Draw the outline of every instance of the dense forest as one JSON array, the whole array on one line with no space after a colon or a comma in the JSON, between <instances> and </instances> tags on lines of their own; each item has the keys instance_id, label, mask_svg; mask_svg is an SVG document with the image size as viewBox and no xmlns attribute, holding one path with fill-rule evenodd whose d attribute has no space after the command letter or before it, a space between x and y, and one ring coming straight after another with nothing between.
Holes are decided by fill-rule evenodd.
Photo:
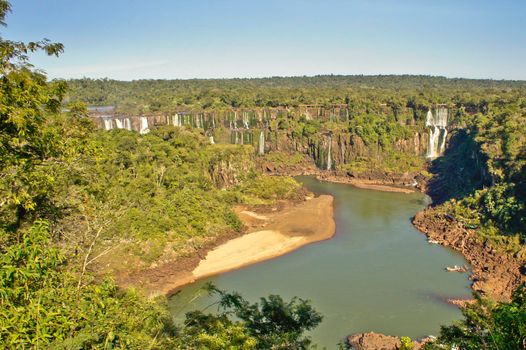
<instances>
[{"instance_id":1,"label":"dense forest","mask_svg":"<svg viewBox=\"0 0 526 350\"><path fill-rule=\"evenodd\" d=\"M526 85L525 81L509 81L454 79L425 76L343 76L331 75L310 77L280 77L253 79L191 80L140 80L128 82L105 79L100 80L84 79L69 81L70 91L67 98L74 100L80 100L90 105L112 105L124 113L146 113L169 112L192 109L211 109L269 107L296 107L302 105L348 105L361 109L368 108L373 111L379 108L381 104L386 104L394 110L412 106L428 106L439 103L461 104L470 109L483 109L488 102L495 99L524 95Z\"/></svg>"},{"instance_id":2,"label":"dense forest","mask_svg":"<svg viewBox=\"0 0 526 350\"><path fill-rule=\"evenodd\" d=\"M295 196L300 187L292 178L262 178L253 165L252 153L245 147L222 146L210 147L203 136L189 130L160 129L144 137L132 132L117 131L111 134L98 131L82 103L64 104L63 98L67 88L64 82L48 82L46 76L31 66L26 54L41 50L50 55L60 55L64 47L47 41L24 43L2 39L0 71L0 190L2 194L0 204L0 343L2 348L105 349L164 349L168 348L223 349L230 346L241 349L288 348L304 348L311 342L302 333L320 323L321 317L306 301L299 299L288 301L272 295L252 305L235 293L228 293L211 287L210 291L221 296L220 312L213 315L196 311L188 315L184 325L175 326L162 300L148 299L138 291L121 289L98 268L101 260L111 255L115 261L123 256L135 258L136 265L151 262L166 250L171 254L183 254L204 240L242 230L241 223L232 210L232 204L239 202L264 203ZM0 19L3 23L10 4L0 0Z\"/></svg>"},{"instance_id":3,"label":"dense forest","mask_svg":"<svg viewBox=\"0 0 526 350\"><path fill-rule=\"evenodd\" d=\"M351 111L348 121L314 121L294 115L282 115L270 124L276 140L281 136L307 145L304 154L321 156L311 146L325 142L321 134L344 132L357 136L364 144L364 153L339 163L333 171L352 172L371 165L397 173L410 171L420 173L440 187L439 209L475 228L480 235L522 255L526 233L526 82L454 79L420 76L331 76L255 79L151 81L122 82L110 80L51 81L29 63L28 54L39 51L59 57L64 47L46 40L26 43L0 38L0 346L4 348L103 349L309 349L311 340L304 334L322 322L322 317L308 301L296 298L287 301L273 294L252 304L237 293L208 288L220 297L220 312L213 314L197 311L187 314L185 324L175 325L162 298L148 298L138 290L120 288L111 277L119 272L119 260L139 269L160 259L171 259L194 252L196 248L221 236L242 234L244 227L232 209L235 204L264 205L301 196L301 186L291 177L265 175L258 164L269 161L280 164L305 161L296 148L277 149L260 157L252 145L211 144L201 129L161 126L144 135L128 130L101 131L87 112L87 105L114 105L121 114L159 114L190 110L226 110L234 108L295 108L302 105L345 106ZM464 349L510 349L522 347L526 334L524 289L519 288L510 303L497 303L483 299L466 308L464 321L444 327L434 347L455 346ZM428 163L423 156L396 146L401 139L412 139L415 130L425 131L425 112L441 103L454 110L449 147L444 156ZM6 0L0 0L0 22L3 26L11 7Z\"/></svg>"}]
</instances>

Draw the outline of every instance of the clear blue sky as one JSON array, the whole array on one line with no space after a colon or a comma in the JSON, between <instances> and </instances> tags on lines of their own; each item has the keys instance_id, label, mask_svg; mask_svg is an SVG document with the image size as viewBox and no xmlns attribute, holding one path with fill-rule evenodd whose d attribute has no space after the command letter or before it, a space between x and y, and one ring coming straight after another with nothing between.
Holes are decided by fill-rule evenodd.
<instances>
[{"instance_id":1,"label":"clear blue sky","mask_svg":"<svg viewBox=\"0 0 526 350\"><path fill-rule=\"evenodd\" d=\"M424 74L460 77L526 80L526 0L222 0L12 0L13 12L8 18L8 27L0 29L3 37L27 41L45 37L63 43L66 51L60 58L34 57L33 62L53 77L107 77L126 80L145 78L191 78L258 77L281 75L350 74Z\"/></svg>"}]
</instances>

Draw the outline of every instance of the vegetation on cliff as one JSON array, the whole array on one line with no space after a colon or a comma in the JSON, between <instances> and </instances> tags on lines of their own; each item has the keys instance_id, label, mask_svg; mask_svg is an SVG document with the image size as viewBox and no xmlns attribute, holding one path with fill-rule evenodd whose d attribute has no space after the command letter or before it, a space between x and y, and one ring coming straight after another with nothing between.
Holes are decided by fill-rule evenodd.
<instances>
[{"instance_id":1,"label":"vegetation on cliff","mask_svg":"<svg viewBox=\"0 0 526 350\"><path fill-rule=\"evenodd\" d=\"M522 249L522 244L526 238L526 105L523 97L510 100L498 100L487 105L484 112L467 119L465 128L454 132L449 148L444 157L436 160L430 170L436 175L430 185L431 192L440 204L438 210L449 214L469 228L474 229L481 237L490 239L509 248L511 243L515 251Z\"/></svg>"}]
</instances>

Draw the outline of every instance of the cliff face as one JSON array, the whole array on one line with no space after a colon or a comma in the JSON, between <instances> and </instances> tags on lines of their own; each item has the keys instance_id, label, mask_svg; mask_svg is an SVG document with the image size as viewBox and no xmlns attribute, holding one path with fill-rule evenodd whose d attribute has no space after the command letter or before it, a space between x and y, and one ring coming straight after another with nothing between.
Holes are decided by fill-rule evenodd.
<instances>
[{"instance_id":1,"label":"cliff face","mask_svg":"<svg viewBox=\"0 0 526 350\"><path fill-rule=\"evenodd\" d=\"M219 111L202 111L182 112L171 115L125 116L114 114L94 114L93 118L98 126L107 130L119 128L137 131L144 134L155 126L168 125L200 129L209 138L211 143L252 145L255 153L262 155L269 152L299 153L308 155L320 170L343 170L349 164L360 162L364 164L371 160L375 163L382 163L390 152L404 155L408 157L424 157L430 153L431 142L430 136L434 132L420 116L409 108L404 108L395 114L386 105L370 114L362 114L370 111L355 111L352 106L337 105L332 107L312 106L304 106L292 108L280 108L238 109ZM213 178L224 187L236 182L231 175L222 176L231 171L232 164L218 164L214 171L223 173ZM365 140L357 131L365 123L369 133L383 133L374 140ZM404 131L397 136L390 136L391 130L394 126ZM445 145L447 132L443 132ZM428 118L434 114L429 110ZM373 119L375 124L367 125ZM354 118L362 118L358 123Z\"/></svg>"},{"instance_id":2,"label":"cliff face","mask_svg":"<svg viewBox=\"0 0 526 350\"><path fill-rule=\"evenodd\" d=\"M238 184L239 184L242 178L255 170L255 156L250 147L240 149L226 145L216 149L212 159L211 159L208 171L209 176L216 187L222 189L229 188Z\"/></svg>"}]
</instances>

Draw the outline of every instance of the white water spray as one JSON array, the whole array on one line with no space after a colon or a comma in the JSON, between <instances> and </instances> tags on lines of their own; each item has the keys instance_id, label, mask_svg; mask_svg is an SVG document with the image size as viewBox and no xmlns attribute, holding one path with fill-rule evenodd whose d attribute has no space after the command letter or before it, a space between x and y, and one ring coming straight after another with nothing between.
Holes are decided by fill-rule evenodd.
<instances>
[{"instance_id":1,"label":"white water spray","mask_svg":"<svg viewBox=\"0 0 526 350\"><path fill-rule=\"evenodd\" d=\"M264 131L262 131L260 132L259 143L259 149L258 151L259 155L264 155L265 151L265 136Z\"/></svg>"},{"instance_id":2,"label":"white water spray","mask_svg":"<svg viewBox=\"0 0 526 350\"><path fill-rule=\"evenodd\" d=\"M113 128L113 120L110 118L105 118L104 120L103 118L104 126L105 130L112 130Z\"/></svg>"},{"instance_id":3,"label":"white water spray","mask_svg":"<svg viewBox=\"0 0 526 350\"><path fill-rule=\"evenodd\" d=\"M140 117L140 128L139 133L141 134L145 134L149 132L148 119L145 117Z\"/></svg>"},{"instance_id":4,"label":"white water spray","mask_svg":"<svg viewBox=\"0 0 526 350\"><path fill-rule=\"evenodd\" d=\"M426 127L430 129L427 156L429 158L435 158L439 156L444 152L445 148L446 138L447 134L448 110L445 108L439 108L435 110L435 114L434 115L430 109L428 112L426 118Z\"/></svg>"},{"instance_id":5,"label":"white water spray","mask_svg":"<svg viewBox=\"0 0 526 350\"><path fill-rule=\"evenodd\" d=\"M331 170L332 168L332 160L331 151L332 139L329 139L329 145L327 159L327 169L325 170Z\"/></svg>"}]
</instances>

